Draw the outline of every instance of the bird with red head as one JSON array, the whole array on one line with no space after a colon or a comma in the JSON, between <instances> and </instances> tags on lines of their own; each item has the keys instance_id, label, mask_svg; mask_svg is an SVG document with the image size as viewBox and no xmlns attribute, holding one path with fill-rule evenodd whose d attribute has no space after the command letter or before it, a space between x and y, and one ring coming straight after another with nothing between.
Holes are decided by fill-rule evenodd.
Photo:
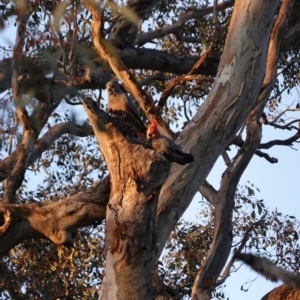
<instances>
[{"instance_id":1,"label":"bird with red head","mask_svg":"<svg viewBox=\"0 0 300 300\"><path fill-rule=\"evenodd\" d=\"M147 135L147 140L151 141L152 146L154 150L158 152L163 154L170 162L175 162L182 165L193 162L194 158L191 154L183 152L182 150L177 144L167 137L163 135L161 135L158 129L158 125L156 120L152 120L149 127L148 126L146 137Z\"/></svg>"}]
</instances>

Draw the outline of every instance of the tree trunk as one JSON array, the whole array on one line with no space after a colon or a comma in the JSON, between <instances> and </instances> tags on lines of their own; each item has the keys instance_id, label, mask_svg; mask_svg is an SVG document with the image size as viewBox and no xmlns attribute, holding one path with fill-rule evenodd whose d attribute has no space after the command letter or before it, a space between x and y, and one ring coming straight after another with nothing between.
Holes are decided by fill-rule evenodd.
<instances>
[{"instance_id":1,"label":"tree trunk","mask_svg":"<svg viewBox=\"0 0 300 300\"><path fill-rule=\"evenodd\" d=\"M270 292L264 296L261 300L300 300L300 291L293 288L286 284L283 284L276 288L275 288Z\"/></svg>"},{"instance_id":2,"label":"tree trunk","mask_svg":"<svg viewBox=\"0 0 300 300\"><path fill-rule=\"evenodd\" d=\"M184 129L178 138L180 144L185 152L190 149L195 158L195 162L187 166L181 167L172 164L170 174L163 186L159 200L157 213L159 248L159 253L161 253L174 225L189 205L211 170L215 162L238 131L255 105L258 96L262 88L262 84L266 70L268 44L276 13L280 1L264 2L258 0L248 1L239 0L235 2L233 14L231 20L222 58L219 67L216 78L208 97L192 120Z\"/></svg>"},{"instance_id":3,"label":"tree trunk","mask_svg":"<svg viewBox=\"0 0 300 300\"><path fill-rule=\"evenodd\" d=\"M107 207L106 224L106 268L105 285L101 294L101 299L111 300L154 299L157 295L159 290L160 282L157 278L157 242L155 220L159 191L169 172L170 164L162 155L147 147L147 143L145 137L140 138L137 134L137 130L122 119L108 118L103 122L103 114L93 101L85 100L84 106L100 146L101 151L106 161L110 176L111 190L109 202Z\"/></svg>"}]
</instances>

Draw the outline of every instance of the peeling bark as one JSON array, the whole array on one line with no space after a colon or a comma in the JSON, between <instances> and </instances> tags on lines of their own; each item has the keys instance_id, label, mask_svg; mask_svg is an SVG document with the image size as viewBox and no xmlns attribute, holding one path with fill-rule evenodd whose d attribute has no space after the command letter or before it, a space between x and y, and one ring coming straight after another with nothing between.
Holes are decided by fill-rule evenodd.
<instances>
[{"instance_id":1,"label":"peeling bark","mask_svg":"<svg viewBox=\"0 0 300 300\"><path fill-rule=\"evenodd\" d=\"M209 299L214 288L226 280L228 273L226 270L230 268L230 264L226 269L220 281L217 281L224 267L230 253L232 240L232 222L231 217L234 204L234 195L241 176L245 170L260 144L262 135L262 127L260 121L260 117L271 92L273 85L269 83L275 82L277 66L276 62L279 54L279 42L285 29L287 16L291 11L293 1L287 0L281 7L272 31L271 37L268 48L267 70L263 82L264 87L256 100L257 104L250 114L246 121L247 131L247 135L246 140L233 160L228 162L226 171L223 174L219 191L214 191L207 183L199 190L204 192L209 202L214 204L214 220L215 224L214 228L214 238L206 259L198 273L193 288L192 299Z\"/></svg>"},{"instance_id":2,"label":"peeling bark","mask_svg":"<svg viewBox=\"0 0 300 300\"><path fill-rule=\"evenodd\" d=\"M10 249L24 240L31 239L37 239L42 238L50 240L56 245L71 244L71 234L78 229L84 226L91 225L95 223L100 223L105 219L106 213L106 205L108 201L110 189L109 184L109 177L100 182L93 188L88 191L51 203L38 203L22 205L12 204L0 204L0 256L6 254Z\"/></svg>"},{"instance_id":3,"label":"peeling bark","mask_svg":"<svg viewBox=\"0 0 300 300\"><path fill-rule=\"evenodd\" d=\"M216 192L205 193L212 202L215 203L214 218L214 237L206 259L198 273L194 283L192 294L192 299L210 299L212 292L216 286L219 277L228 259L231 249L233 236L232 235L232 212L234 205L234 195L241 176L247 167L255 152L261 140L262 135L261 125L258 118L255 114L251 114L247 121L247 136L245 144L239 151L237 155L227 169L223 174L220 189Z\"/></svg>"},{"instance_id":4,"label":"peeling bark","mask_svg":"<svg viewBox=\"0 0 300 300\"><path fill-rule=\"evenodd\" d=\"M216 79L208 98L192 120L185 128L177 140L179 145L184 145L183 150L188 149L195 159L195 163L182 167L172 165L170 175L162 187L157 213L159 250L160 254L174 225L190 203L200 186L204 181L216 160L233 138L254 106L264 78L267 56L268 43L274 21L274 17L280 1L268 3L256 0L251 2L241 1L236 1L224 49L224 54L220 63ZM198 137L193 133L199 132ZM262 30L262 19L264 26Z\"/></svg>"},{"instance_id":5,"label":"peeling bark","mask_svg":"<svg viewBox=\"0 0 300 300\"><path fill-rule=\"evenodd\" d=\"M283 284L278 287L275 288L270 292L264 296L261 300L299 300L300 298L300 291L293 288L286 284Z\"/></svg>"},{"instance_id":6,"label":"peeling bark","mask_svg":"<svg viewBox=\"0 0 300 300\"><path fill-rule=\"evenodd\" d=\"M102 89L111 78L111 72L106 70L108 65L125 83L150 119L159 117L152 99L142 90L129 69L149 69L182 74L191 72L200 57L178 56L157 50L128 47L128 39L121 36L130 27L127 20L122 19L116 26L111 39L121 38L121 45L125 44L125 49L115 49L117 57L103 49L100 28L93 27L93 37L97 53L89 47L79 46L75 50L80 63L91 70L89 76L85 73L70 81L68 75L58 70L54 52L41 53L41 58L52 58L39 63L43 76L34 76L35 68L30 70L31 81L17 81L18 77L7 64L11 60L4 60L0 64L0 91L8 89L12 78L16 97L19 87L24 87L26 93L32 85L38 85L33 94L40 102L30 119L24 107L17 110L25 133L23 143L7 158L0 162L0 180L8 178L5 195L0 206L0 255L4 254L12 247L27 238L46 238L58 245L71 243L70 234L78 228L106 219L106 275L99 299L175 299L179 295L173 295L165 290L157 274L157 260L173 227L190 203L199 187L204 181L219 155L231 141L243 123L247 122L247 138L237 155L224 174L220 191L216 191L207 184L203 184L203 191L215 208L215 235L207 258L198 273L193 289L193 299L209 299L229 255L231 244L231 216L234 192L239 179L257 148L261 138L261 126L259 119L273 85L275 76L279 50L295 40L289 37L285 39L281 21L286 21L286 16L280 10L276 20L277 6L282 2L282 7L292 5L293 1L258 1L236 0L222 59L219 66L219 57L206 57L200 67L193 74L206 74L217 77L206 101L180 135L177 140L184 151L191 152L196 161L187 166L172 165L161 155L150 149L144 136L125 120L107 115L90 99L83 99L85 109L92 127L75 125L68 123L55 126L43 137L36 140L48 118L64 96L83 88ZM82 136L95 134L102 153L106 161L111 180L109 186L108 179L89 191L49 204L14 205L5 203L11 202L28 165L32 163L64 132ZM144 6L151 7L158 1L132 1L133 8L143 17L146 12ZM164 28L163 34L167 34L181 27L176 23L172 28ZM54 80L48 80L45 75L56 71ZM196 11L186 14L187 18L198 16ZM298 29L294 28L288 33L297 35ZM134 44L129 37L129 46ZM232 5L226 2L219 5ZM279 46L281 38L284 44ZM167 127L161 122L167 132Z\"/></svg>"},{"instance_id":7,"label":"peeling bark","mask_svg":"<svg viewBox=\"0 0 300 300\"><path fill-rule=\"evenodd\" d=\"M111 180L111 192L107 208L106 225L106 282L101 299L152 299L158 294L159 282L157 278L157 269L156 262L157 244L155 225L155 215L159 191L168 174L170 164L162 155L150 149L144 148L145 136L140 140L135 127L130 130L132 125L121 122L101 118L101 112L96 103L88 99L84 99L84 106L103 155L106 161Z\"/></svg>"}]
</instances>

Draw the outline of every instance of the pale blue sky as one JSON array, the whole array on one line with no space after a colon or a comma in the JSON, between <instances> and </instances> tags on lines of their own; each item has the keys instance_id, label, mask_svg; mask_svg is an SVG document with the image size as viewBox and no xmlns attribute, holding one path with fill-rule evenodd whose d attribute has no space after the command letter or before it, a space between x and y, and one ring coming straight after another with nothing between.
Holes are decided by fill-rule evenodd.
<instances>
[{"instance_id":1,"label":"pale blue sky","mask_svg":"<svg viewBox=\"0 0 300 300\"><path fill-rule=\"evenodd\" d=\"M264 159L257 156L254 156L240 181L240 185L245 185L248 180L256 187L260 189L260 193L256 192L257 198L264 199L266 206L272 210L276 208L285 215L292 215L300 219L299 202L299 182L297 174L300 168L300 159L299 155L300 145L295 142L294 147L297 151L285 146L276 146L266 152L272 156L278 158L279 162L276 164L271 164ZM247 266L243 266L237 272L232 274L226 282L226 287L224 290L227 294L230 300L250 300L259 299L276 286L282 283L273 283L260 276L254 271ZM272 139L285 139L293 134L290 132L271 128L268 126L263 126L263 137L262 142L266 142ZM208 181L217 189L224 166L223 160L219 159L209 176ZM197 194L193 202L185 213L183 217L190 220L196 220L195 213L199 207L198 202L202 200L200 194ZM257 280L252 284L248 293L240 290L241 285L245 286L245 282L255 279L258 276ZM296 98L296 92L294 95L286 96L284 100L288 105ZM300 117L300 111L295 113L293 117Z\"/></svg>"}]
</instances>

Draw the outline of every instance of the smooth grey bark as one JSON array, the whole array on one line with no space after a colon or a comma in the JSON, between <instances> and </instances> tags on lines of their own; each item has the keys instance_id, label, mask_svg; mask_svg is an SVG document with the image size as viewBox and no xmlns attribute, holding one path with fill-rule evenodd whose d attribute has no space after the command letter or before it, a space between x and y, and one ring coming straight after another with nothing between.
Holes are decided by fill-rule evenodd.
<instances>
[{"instance_id":1,"label":"smooth grey bark","mask_svg":"<svg viewBox=\"0 0 300 300\"><path fill-rule=\"evenodd\" d=\"M217 280L227 261L230 253L233 236L232 235L232 211L234 204L234 200L235 192L241 176L247 167L255 152L260 142L262 130L258 115L252 114L247 121L247 137L244 145L230 164L222 176L220 188L218 191L212 191L205 193L210 203L214 203L214 237L209 251L207 257L197 275L193 286L192 297L195 299L201 299L206 297L210 298L212 292L216 286ZM205 191L205 186L200 189Z\"/></svg>"},{"instance_id":2,"label":"smooth grey bark","mask_svg":"<svg viewBox=\"0 0 300 300\"><path fill-rule=\"evenodd\" d=\"M189 150L195 156L195 162L187 166L180 167L172 164L170 174L162 188L159 200L157 213L159 254L160 254L169 236L174 225L189 205L200 186L204 181L215 162L234 136L246 119L254 105L260 91L265 72L268 46L270 35L275 19L275 14L280 1L262 2L258 0L250 1L241 1L236 1L222 57L214 84L205 102L177 139L178 144L182 146L183 150Z\"/></svg>"},{"instance_id":3,"label":"smooth grey bark","mask_svg":"<svg viewBox=\"0 0 300 300\"><path fill-rule=\"evenodd\" d=\"M255 108L251 112L246 122L246 138L237 154L233 159L228 159L226 151L223 155L227 168L221 177L221 185L217 192L207 183L201 186L200 191L214 207L214 238L212 242L206 259L202 265L197 275L193 288L193 298L209 298L214 288L224 282L227 278L234 259L232 258L224 270L221 279L219 279L222 271L228 258L231 248L232 238L232 211L234 203L234 195L241 176L247 167L254 154L256 154L259 147L262 135L262 126L260 119L273 87L277 73L277 63L279 54L280 44L285 31L287 23L295 1L291 0L286 0L281 3L271 35L268 47L268 51L267 66L264 80L262 85L267 87L262 90L257 99ZM236 251L241 251L243 243L240 246ZM247 233L246 233L243 239L247 239Z\"/></svg>"}]
</instances>

